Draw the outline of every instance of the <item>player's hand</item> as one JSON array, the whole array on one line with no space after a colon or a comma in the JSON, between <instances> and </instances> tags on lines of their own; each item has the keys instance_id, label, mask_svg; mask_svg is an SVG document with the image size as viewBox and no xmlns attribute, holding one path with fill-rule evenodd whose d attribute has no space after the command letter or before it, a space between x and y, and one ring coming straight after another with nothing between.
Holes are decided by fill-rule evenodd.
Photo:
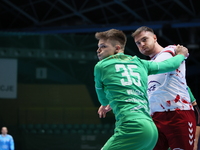
<instances>
[{"instance_id":1,"label":"player's hand","mask_svg":"<svg viewBox=\"0 0 200 150\"><path fill-rule=\"evenodd\" d=\"M99 118L105 118L106 117L106 113L110 111L111 110L112 110L110 106L110 105L105 106L101 105L98 110Z\"/></svg>"},{"instance_id":2,"label":"player's hand","mask_svg":"<svg viewBox=\"0 0 200 150\"><path fill-rule=\"evenodd\" d=\"M178 44L175 49L176 53L176 55L181 54L185 56L187 58L189 56L188 49L187 48L183 46Z\"/></svg>"}]
</instances>

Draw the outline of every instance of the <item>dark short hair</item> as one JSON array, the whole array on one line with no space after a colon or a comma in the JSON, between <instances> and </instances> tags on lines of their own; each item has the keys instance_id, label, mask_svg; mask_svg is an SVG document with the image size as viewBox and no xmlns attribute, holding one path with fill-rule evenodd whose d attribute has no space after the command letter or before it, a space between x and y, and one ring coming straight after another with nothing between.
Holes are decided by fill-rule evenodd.
<instances>
[{"instance_id":1,"label":"dark short hair","mask_svg":"<svg viewBox=\"0 0 200 150\"><path fill-rule=\"evenodd\" d=\"M143 26L139 27L136 31L131 34L131 35L133 38L139 34L144 31L146 31L150 32L154 34L154 33L153 29L146 26Z\"/></svg>"}]
</instances>

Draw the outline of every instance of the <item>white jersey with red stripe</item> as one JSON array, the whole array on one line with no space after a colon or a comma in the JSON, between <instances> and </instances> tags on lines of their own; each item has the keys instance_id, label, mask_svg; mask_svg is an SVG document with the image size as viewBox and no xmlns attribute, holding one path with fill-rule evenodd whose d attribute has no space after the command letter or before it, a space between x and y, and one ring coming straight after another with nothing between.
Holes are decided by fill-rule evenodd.
<instances>
[{"instance_id":1,"label":"white jersey with red stripe","mask_svg":"<svg viewBox=\"0 0 200 150\"><path fill-rule=\"evenodd\" d=\"M183 61L179 68L171 72L160 74L154 75L150 75L148 78L148 93L151 112L152 115L155 112L173 111L178 110L193 110L193 108L191 104L190 99L188 92L185 76L185 61ZM152 58L151 57L151 61L154 61L159 62L167 59L174 56L175 54L175 47L177 46L171 45L166 47L159 53Z\"/></svg>"}]
</instances>

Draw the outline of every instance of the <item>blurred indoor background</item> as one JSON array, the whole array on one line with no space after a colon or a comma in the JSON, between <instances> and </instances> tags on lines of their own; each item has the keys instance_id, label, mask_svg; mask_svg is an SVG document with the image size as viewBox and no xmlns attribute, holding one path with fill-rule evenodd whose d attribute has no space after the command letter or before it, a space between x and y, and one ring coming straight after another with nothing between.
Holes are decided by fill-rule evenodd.
<instances>
[{"instance_id":1,"label":"blurred indoor background","mask_svg":"<svg viewBox=\"0 0 200 150\"><path fill-rule=\"evenodd\" d=\"M149 59L140 54L136 47L131 35L137 28L144 25L153 28L158 38L159 43L163 46L178 44L184 45L189 49L190 55L186 62L187 66L187 82L200 105L200 96L199 92L200 84L200 15L199 2L195 0L82 0L0 0L0 125L8 127L9 132L15 140L16 150L99 150L106 140L112 135L115 121L112 112L108 113L107 117L103 119L98 118L97 110L100 105L96 96L94 88L94 82L93 69L98 60L96 56L97 44L94 34L99 31L104 31L113 28L123 30L126 34L128 39L125 53L137 56L144 59Z\"/></svg>"}]
</instances>

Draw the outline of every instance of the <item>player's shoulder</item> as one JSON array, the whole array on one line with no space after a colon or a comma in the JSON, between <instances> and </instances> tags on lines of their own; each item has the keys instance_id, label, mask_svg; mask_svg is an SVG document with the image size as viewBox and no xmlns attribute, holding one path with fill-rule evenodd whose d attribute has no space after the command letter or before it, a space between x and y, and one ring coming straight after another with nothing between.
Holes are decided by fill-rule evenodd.
<instances>
[{"instance_id":1,"label":"player's shoulder","mask_svg":"<svg viewBox=\"0 0 200 150\"><path fill-rule=\"evenodd\" d=\"M166 46L161 52L162 53L170 53L174 56L175 55L175 51L176 45L168 45L170 46Z\"/></svg>"},{"instance_id":2,"label":"player's shoulder","mask_svg":"<svg viewBox=\"0 0 200 150\"><path fill-rule=\"evenodd\" d=\"M169 45L165 47L164 48L162 51L170 50L171 51L175 51L176 45Z\"/></svg>"},{"instance_id":3,"label":"player's shoulder","mask_svg":"<svg viewBox=\"0 0 200 150\"><path fill-rule=\"evenodd\" d=\"M151 61L144 59L143 59L137 56L132 57L132 60L131 61L139 66L145 66L151 63L149 62Z\"/></svg>"},{"instance_id":4,"label":"player's shoulder","mask_svg":"<svg viewBox=\"0 0 200 150\"><path fill-rule=\"evenodd\" d=\"M96 69L100 68L102 65L102 60L98 62L97 62L95 66L93 67Z\"/></svg>"},{"instance_id":5,"label":"player's shoulder","mask_svg":"<svg viewBox=\"0 0 200 150\"><path fill-rule=\"evenodd\" d=\"M8 134L7 135L8 137L12 137L12 135Z\"/></svg>"},{"instance_id":6,"label":"player's shoulder","mask_svg":"<svg viewBox=\"0 0 200 150\"><path fill-rule=\"evenodd\" d=\"M107 60L109 59L106 58L104 59L103 59L97 62L96 66L95 64L95 69L99 69L104 67L105 66L106 66L111 62Z\"/></svg>"},{"instance_id":7,"label":"player's shoulder","mask_svg":"<svg viewBox=\"0 0 200 150\"><path fill-rule=\"evenodd\" d=\"M13 138L12 135L8 134L6 136L8 139Z\"/></svg>"}]
</instances>

